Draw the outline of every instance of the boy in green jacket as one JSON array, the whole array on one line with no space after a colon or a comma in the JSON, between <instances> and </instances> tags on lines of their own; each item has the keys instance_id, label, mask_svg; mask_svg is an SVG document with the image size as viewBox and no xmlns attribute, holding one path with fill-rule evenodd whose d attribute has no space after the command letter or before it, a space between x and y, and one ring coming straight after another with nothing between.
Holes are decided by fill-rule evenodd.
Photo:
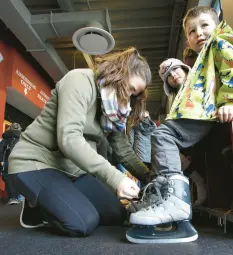
<instances>
[{"instance_id":1,"label":"boy in green jacket","mask_svg":"<svg viewBox=\"0 0 233 255\"><path fill-rule=\"evenodd\" d=\"M130 221L133 224L146 225L153 225L177 221L189 220L191 217L191 208L189 182L182 172L179 154L179 150L190 147L204 138L211 130L217 121L224 122L232 122L233 112L233 31L223 20L219 25L219 21L216 11L209 7L199 6L189 10L184 18L183 25L190 48L199 53L198 57L184 84L181 86L165 122L152 134L152 160L155 164L154 167L159 171L159 176L151 184L156 188L158 199L147 199L154 202L147 204L147 207L131 214Z\"/></svg>"}]
</instances>

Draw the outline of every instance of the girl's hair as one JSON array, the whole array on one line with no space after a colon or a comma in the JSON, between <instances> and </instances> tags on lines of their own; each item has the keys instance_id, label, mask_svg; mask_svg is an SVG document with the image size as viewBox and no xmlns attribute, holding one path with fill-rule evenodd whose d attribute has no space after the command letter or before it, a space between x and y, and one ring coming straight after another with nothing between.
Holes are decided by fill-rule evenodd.
<instances>
[{"instance_id":1,"label":"girl's hair","mask_svg":"<svg viewBox=\"0 0 233 255\"><path fill-rule=\"evenodd\" d=\"M145 82L147 87L151 81L151 71L149 66L145 58L140 55L138 51L133 46L123 51L117 52L96 57L94 60L95 64L95 70L94 70L97 74L97 79L99 80L104 79L104 83L103 87L112 89L116 90L117 97L118 99L118 103L126 106L130 100L128 95L130 88L129 79L133 76L140 76ZM145 111L146 102L147 94L146 90L139 95L135 97L131 97L131 105L132 111L130 115L133 122L137 122L141 113Z\"/></svg>"},{"instance_id":2,"label":"girl's hair","mask_svg":"<svg viewBox=\"0 0 233 255\"><path fill-rule=\"evenodd\" d=\"M142 116L146 109L147 89L145 91L141 93L138 97L132 97L131 100L131 106L132 110L128 119L129 119L130 126L133 127L137 125L142 119L141 115Z\"/></svg>"}]
</instances>

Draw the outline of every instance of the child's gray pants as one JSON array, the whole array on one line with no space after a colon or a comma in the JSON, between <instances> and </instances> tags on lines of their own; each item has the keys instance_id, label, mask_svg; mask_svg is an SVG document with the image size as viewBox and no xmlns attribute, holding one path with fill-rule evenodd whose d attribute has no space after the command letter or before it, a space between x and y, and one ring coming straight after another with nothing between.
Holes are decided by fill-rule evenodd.
<instances>
[{"instance_id":1,"label":"child's gray pants","mask_svg":"<svg viewBox=\"0 0 233 255\"><path fill-rule=\"evenodd\" d=\"M152 155L151 153L152 161L152 169L155 173L164 175L177 173L182 174L184 173L181 170L180 154L179 150L193 146L201 140L209 133L216 123L215 121L208 121L185 119L179 119L177 120L170 120L166 121L157 128L153 133L151 138L152 148Z\"/></svg>"}]
</instances>

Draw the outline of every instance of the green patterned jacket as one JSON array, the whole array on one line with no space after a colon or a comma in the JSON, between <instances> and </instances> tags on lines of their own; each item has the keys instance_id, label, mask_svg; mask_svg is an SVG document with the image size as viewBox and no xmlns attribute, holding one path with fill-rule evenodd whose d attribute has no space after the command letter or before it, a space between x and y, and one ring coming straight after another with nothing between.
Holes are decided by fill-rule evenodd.
<instances>
[{"instance_id":1,"label":"green patterned jacket","mask_svg":"<svg viewBox=\"0 0 233 255\"><path fill-rule=\"evenodd\" d=\"M189 73L186 80L180 89L176 97L169 113L166 119L177 119L182 118L204 120L216 120L216 113L219 107L223 105L233 105L233 31L230 26L228 26L224 20L215 29L210 37L206 42L195 63L192 69Z\"/></svg>"}]
</instances>

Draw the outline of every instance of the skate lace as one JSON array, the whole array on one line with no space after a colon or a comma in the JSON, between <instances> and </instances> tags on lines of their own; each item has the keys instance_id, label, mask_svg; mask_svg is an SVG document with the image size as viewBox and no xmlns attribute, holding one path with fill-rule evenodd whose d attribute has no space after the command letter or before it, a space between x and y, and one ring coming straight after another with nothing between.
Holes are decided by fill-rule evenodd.
<instances>
[{"instance_id":1,"label":"skate lace","mask_svg":"<svg viewBox=\"0 0 233 255\"><path fill-rule=\"evenodd\" d=\"M125 199L129 201L132 205L134 207L135 211L139 211L138 207L136 206L139 204L146 202L146 200L150 198L150 196L152 193L150 190L148 193L148 190L152 185L154 189L155 189L157 197L156 201L154 201L156 206L158 206L163 203L163 200L167 200L167 197L170 196L169 191L170 187L173 185L173 181L169 181L161 186L160 186L162 190L162 194L160 189L157 185L156 187L156 181L155 181L148 183L144 188L142 194L142 196L140 200L135 202L133 199L129 199L124 197L119 198L120 200ZM155 208L154 207L154 205L144 208L141 209L142 210L149 210L149 207Z\"/></svg>"},{"instance_id":2,"label":"skate lace","mask_svg":"<svg viewBox=\"0 0 233 255\"><path fill-rule=\"evenodd\" d=\"M149 194L146 193L149 187L153 185L155 183L151 182L149 183L144 187L141 199L140 198L140 202L141 202L148 198L148 197L151 192L147 193Z\"/></svg>"},{"instance_id":3,"label":"skate lace","mask_svg":"<svg viewBox=\"0 0 233 255\"><path fill-rule=\"evenodd\" d=\"M151 186L153 186L154 190L155 189L157 197L158 195L158 199L157 203L160 203L158 204L162 203L162 195L160 190L156 185L156 180L155 182L151 182L146 185L143 191L142 197L140 201L138 202L140 203L142 203L151 196L149 195L153 192L149 192L147 193L148 188Z\"/></svg>"},{"instance_id":4,"label":"skate lace","mask_svg":"<svg viewBox=\"0 0 233 255\"><path fill-rule=\"evenodd\" d=\"M141 199L137 201L131 200L133 199L128 199L126 198L131 204L133 207L135 211L139 211L141 209L139 209L141 204L146 203L146 200L149 199L151 192L147 192L150 186L151 186L155 183L151 182L147 184L143 189ZM122 197L121 199L123 199Z\"/></svg>"},{"instance_id":5,"label":"skate lace","mask_svg":"<svg viewBox=\"0 0 233 255\"><path fill-rule=\"evenodd\" d=\"M157 188L155 182L151 182L147 184L143 189L142 195L140 200L139 201L135 201L132 199L131 199L124 197L119 197L119 200L124 200L124 199L129 201L134 208L134 209L136 212L140 210L138 207L138 205L143 204L141 203L146 203L146 200L149 199L152 192L150 191L148 192L149 187L154 186L154 187L159 199L159 201L162 201L162 198L161 193L158 187Z\"/></svg>"},{"instance_id":6,"label":"skate lace","mask_svg":"<svg viewBox=\"0 0 233 255\"><path fill-rule=\"evenodd\" d=\"M160 203L161 205L163 200L162 195L160 189L157 187L155 187L155 188L158 198L155 204L158 206ZM149 210L150 205L149 207L143 209L145 210ZM154 205L150 206L153 208L154 208Z\"/></svg>"},{"instance_id":7,"label":"skate lace","mask_svg":"<svg viewBox=\"0 0 233 255\"><path fill-rule=\"evenodd\" d=\"M163 200L168 200L166 199L170 196L170 192L173 192L173 187L172 189L173 183L173 182L174 181L170 180L165 184L164 184L162 188L160 189L162 189L162 193L161 194L161 190L157 188L156 191L158 195L158 199L159 198L156 204L154 205L159 206L161 204L163 204ZM155 206L153 205L150 207L154 208Z\"/></svg>"},{"instance_id":8,"label":"skate lace","mask_svg":"<svg viewBox=\"0 0 233 255\"><path fill-rule=\"evenodd\" d=\"M120 197L117 199L122 200L126 200L130 202L134 208L135 211L138 211L138 209L136 205L134 200L132 199L130 199L126 197Z\"/></svg>"}]
</instances>

